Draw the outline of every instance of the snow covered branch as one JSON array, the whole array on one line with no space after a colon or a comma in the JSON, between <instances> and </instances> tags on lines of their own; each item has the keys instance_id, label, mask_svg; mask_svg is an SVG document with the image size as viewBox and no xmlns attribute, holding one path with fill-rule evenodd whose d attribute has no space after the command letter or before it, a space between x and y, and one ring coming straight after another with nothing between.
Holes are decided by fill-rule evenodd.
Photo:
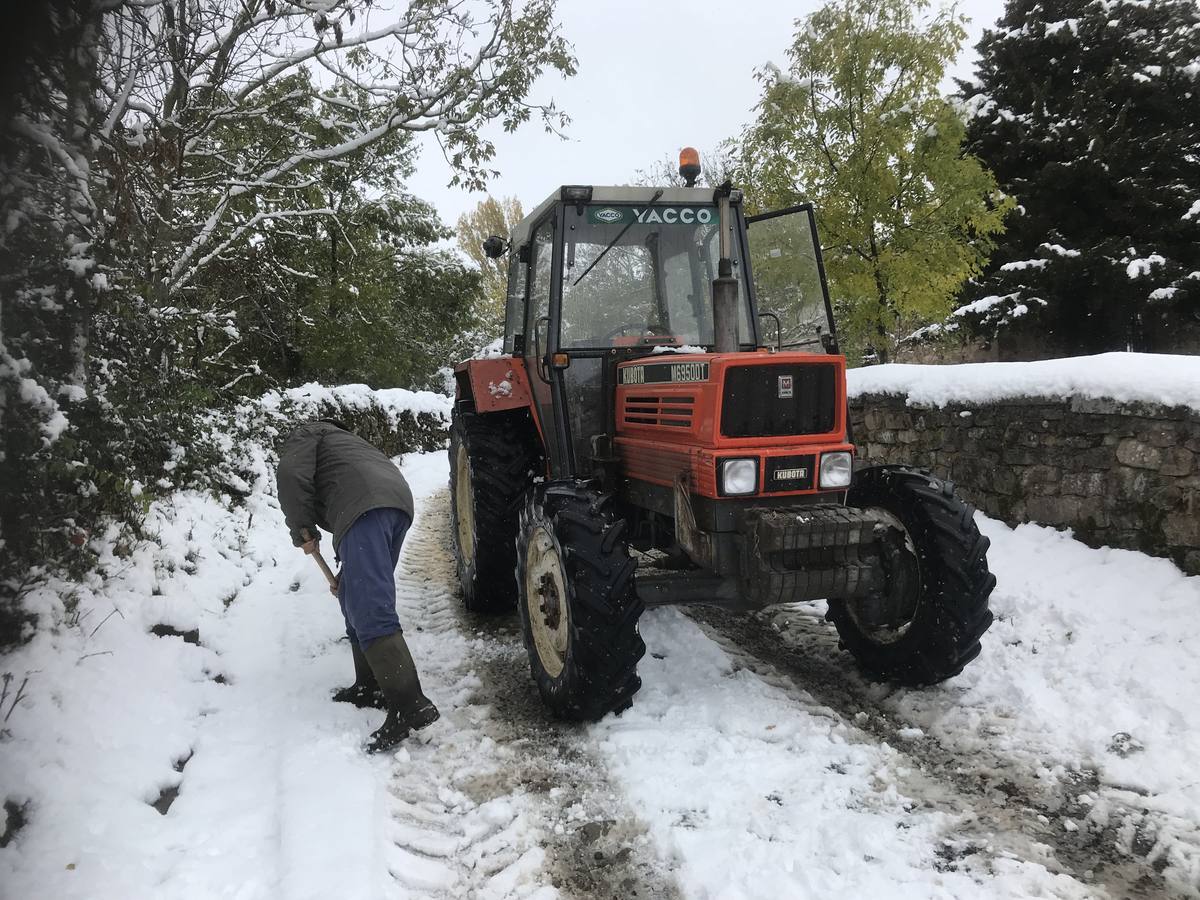
<instances>
[{"instance_id":1,"label":"snow covered branch","mask_svg":"<svg viewBox=\"0 0 1200 900\"><path fill-rule=\"evenodd\" d=\"M575 63L553 20L554 0L432 0L383 10L367 0L335 0L325 3L272 0L219 0L205 4L165 0L160 3L114 3L101 42L103 120L94 133L124 173L122 202L146 223L154 249L149 276L160 298L188 288L202 268L271 218L333 214L314 209L309 195L322 169L413 132L437 131L457 180L477 188L485 183L493 145L479 136L482 125L496 119L510 130L537 114L551 128L566 122L554 106L527 100L533 81L547 67L571 74Z\"/></svg>"}]
</instances>

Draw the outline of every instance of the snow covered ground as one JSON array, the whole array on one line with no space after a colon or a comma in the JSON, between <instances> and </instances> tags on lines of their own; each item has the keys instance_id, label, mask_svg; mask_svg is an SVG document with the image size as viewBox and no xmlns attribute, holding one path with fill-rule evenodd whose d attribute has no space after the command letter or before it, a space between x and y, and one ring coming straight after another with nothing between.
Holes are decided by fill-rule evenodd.
<instances>
[{"instance_id":1,"label":"snow covered ground","mask_svg":"<svg viewBox=\"0 0 1200 900\"><path fill-rule=\"evenodd\" d=\"M1131 552L1089 549L1061 533L1035 526L1011 528L981 517L998 583L983 655L956 680L918 692L871 684L856 675L816 603L754 615L657 609L644 616L643 688L630 711L585 728L549 723L538 705L515 621L471 618L458 607L449 552L445 454L403 460L420 507L398 574L400 614L428 691L443 709L444 720L390 758L369 758L357 748L382 715L328 702L328 692L352 676L338 610L311 561L290 546L274 497L261 489L240 509L191 492L153 510L160 543L108 561L109 578L81 587L75 598L39 597L65 624L3 660L2 670L29 680L0 741L0 795L25 806L25 824L0 853L0 896L7 898L370 898L417 897L534 898L612 896L712 898L1200 896L1200 659L1194 626L1200 614L1200 578L1186 578L1169 563ZM162 623L198 638L151 634Z\"/></svg>"},{"instance_id":2,"label":"snow covered ground","mask_svg":"<svg viewBox=\"0 0 1200 900\"><path fill-rule=\"evenodd\" d=\"M712 610L694 620L667 609L650 616L643 631L654 655L640 668L646 684L632 710L595 727L615 775L669 858L677 859L685 895L742 897L929 896L1196 896L1200 891L1200 703L1200 657L1193 625L1200 614L1200 578L1186 578L1169 562L1126 551L1088 548L1060 532L1031 524L1014 529L979 515L980 525L993 541L989 557L999 583L991 602L998 621L985 637L983 655L958 678L933 689L909 690L872 684L850 672L819 604L799 604L756 617ZM1157 882L1146 873L1157 869L1167 876Z\"/></svg>"}]
</instances>

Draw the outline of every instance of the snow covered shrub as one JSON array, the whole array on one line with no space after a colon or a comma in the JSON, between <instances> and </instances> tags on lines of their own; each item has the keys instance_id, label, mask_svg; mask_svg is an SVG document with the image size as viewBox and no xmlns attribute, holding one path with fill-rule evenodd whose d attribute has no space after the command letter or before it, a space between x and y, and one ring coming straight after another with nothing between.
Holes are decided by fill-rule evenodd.
<instances>
[{"instance_id":1,"label":"snow covered shrub","mask_svg":"<svg viewBox=\"0 0 1200 900\"><path fill-rule=\"evenodd\" d=\"M247 495L264 472L273 472L280 443L296 425L322 418L333 418L392 457L418 451L432 451L446 446L451 399L443 395L399 389L373 390L364 385L326 386L311 384L298 388L269 392L259 399L242 402L232 409L212 414L205 423L211 445L220 447L219 461L205 469L193 484L238 498Z\"/></svg>"},{"instance_id":2,"label":"snow covered shrub","mask_svg":"<svg viewBox=\"0 0 1200 900\"><path fill-rule=\"evenodd\" d=\"M123 542L138 540L142 514L151 499L200 480L221 459L218 446L201 425L205 393L178 381L123 378L108 382L98 374L92 394L73 400L61 398L56 410L62 421L50 440L45 420L35 406L14 404L4 411L4 456L0 463L0 492L3 496L3 552L0 556L0 648L19 639L22 619L18 602L23 591L51 572L79 578L92 568L99 546L94 539L114 522L123 524Z\"/></svg>"},{"instance_id":3,"label":"snow covered shrub","mask_svg":"<svg viewBox=\"0 0 1200 900\"><path fill-rule=\"evenodd\" d=\"M164 381L147 388L145 396L130 391L142 381L132 378L69 407L71 426L53 442L36 446L37 421L29 407L6 412L5 442L16 465L0 464L6 523L0 606L0 649L19 642L29 634L30 617L21 610L21 594L52 574L78 579L89 573L107 544L120 556L148 536L142 532L143 517L151 501L188 488L210 491L230 504L238 504L254 490L274 491L273 475L279 441L297 424L319 418L335 418L391 456L444 447L451 399L441 395L397 389L374 391L363 385L332 387L309 385L206 411L188 387Z\"/></svg>"}]
</instances>

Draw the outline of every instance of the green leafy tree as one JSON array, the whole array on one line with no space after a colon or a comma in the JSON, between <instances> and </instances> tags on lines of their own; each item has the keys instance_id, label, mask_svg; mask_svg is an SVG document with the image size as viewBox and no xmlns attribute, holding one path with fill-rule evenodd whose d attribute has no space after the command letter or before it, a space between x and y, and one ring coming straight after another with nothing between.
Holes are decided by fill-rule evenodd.
<instances>
[{"instance_id":1,"label":"green leafy tree","mask_svg":"<svg viewBox=\"0 0 1200 900\"><path fill-rule=\"evenodd\" d=\"M769 64L757 74L764 87L755 122L735 148L736 172L752 207L761 211L811 200L816 205L832 292L837 303L844 342L851 347L873 346L883 359L904 330L947 314L962 283L981 271L1012 202L998 192L994 179L978 160L962 151L965 126L956 107L941 95L938 85L965 37L962 17L950 10L919 20L928 4L898 0L836 0L801 21L789 51L787 72Z\"/></svg>"},{"instance_id":2,"label":"green leafy tree","mask_svg":"<svg viewBox=\"0 0 1200 900\"><path fill-rule=\"evenodd\" d=\"M483 250L483 242L490 236L498 236L507 240L514 226L525 217L521 202L515 197L497 199L489 196L472 211L461 215L458 220L456 232L458 248L479 268L482 277L483 300L479 312L480 324L484 331L498 336L503 330L504 314L507 295L508 259L507 255L494 259L487 257Z\"/></svg>"},{"instance_id":3,"label":"green leafy tree","mask_svg":"<svg viewBox=\"0 0 1200 900\"><path fill-rule=\"evenodd\" d=\"M1192 0L1158 0L1152 3L1101 3L1088 0L1010 0L995 27L984 32L976 78L961 85L971 116L968 147L994 170L1002 188L1020 203L985 275L968 295L967 314L958 318L991 331L1002 326L1016 352L1095 352L1117 349L1194 349L1200 331L1200 10Z\"/></svg>"},{"instance_id":4,"label":"green leafy tree","mask_svg":"<svg viewBox=\"0 0 1200 900\"><path fill-rule=\"evenodd\" d=\"M335 317L328 315L322 292L316 292L313 315L303 318L295 338L304 358L305 378L329 383L364 382L376 387L443 388L436 377L439 370L457 361L457 337L471 326L480 294L478 274L448 251L419 251L408 254L385 254L363 268L356 279L358 287L351 306Z\"/></svg>"},{"instance_id":5,"label":"green leafy tree","mask_svg":"<svg viewBox=\"0 0 1200 900\"><path fill-rule=\"evenodd\" d=\"M198 277L197 292L204 300L175 314L201 323L178 348L190 376L237 393L259 390L270 384L303 381L364 381L376 386L426 386L448 359L447 342L467 326L469 315L479 304L478 274L431 246L451 235L430 205L408 193L403 182L412 174L415 146L411 136L400 131L348 159L313 163L305 170L311 181L305 199L309 208L329 209L329 215L267 221L254 240ZM244 152L243 143L271 145L286 141L295 130L332 131L324 140L341 140L335 126L319 117L312 107L294 106L287 121L262 120L249 129L232 129L223 137L233 154ZM303 72L277 86L278 92L302 93L309 76ZM263 206L247 203L246 216Z\"/></svg>"}]
</instances>

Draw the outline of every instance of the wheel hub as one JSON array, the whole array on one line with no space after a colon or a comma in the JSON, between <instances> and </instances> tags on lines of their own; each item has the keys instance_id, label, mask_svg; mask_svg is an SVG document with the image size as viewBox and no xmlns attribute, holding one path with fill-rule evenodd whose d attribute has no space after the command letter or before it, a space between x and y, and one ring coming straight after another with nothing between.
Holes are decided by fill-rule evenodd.
<instances>
[{"instance_id":1,"label":"wheel hub","mask_svg":"<svg viewBox=\"0 0 1200 900\"><path fill-rule=\"evenodd\" d=\"M848 604L848 611L858 627L875 642L885 644L896 642L907 634L916 618L920 606L922 587L919 559L911 536L901 520L889 512L876 508L876 512L884 513L887 524L876 525L880 558L885 576L885 585L883 589Z\"/></svg>"},{"instance_id":2,"label":"wheel hub","mask_svg":"<svg viewBox=\"0 0 1200 900\"><path fill-rule=\"evenodd\" d=\"M541 576L538 585L538 594L540 599L539 610L543 615L545 626L552 630L556 630L559 626L561 615L561 602L555 581L550 574L546 573Z\"/></svg>"},{"instance_id":3,"label":"wheel hub","mask_svg":"<svg viewBox=\"0 0 1200 900\"><path fill-rule=\"evenodd\" d=\"M525 561L524 590L526 608L535 650L543 668L550 677L557 678L565 668L569 639L569 613L562 561L558 545L546 526L539 525L534 528L527 546Z\"/></svg>"}]
</instances>

